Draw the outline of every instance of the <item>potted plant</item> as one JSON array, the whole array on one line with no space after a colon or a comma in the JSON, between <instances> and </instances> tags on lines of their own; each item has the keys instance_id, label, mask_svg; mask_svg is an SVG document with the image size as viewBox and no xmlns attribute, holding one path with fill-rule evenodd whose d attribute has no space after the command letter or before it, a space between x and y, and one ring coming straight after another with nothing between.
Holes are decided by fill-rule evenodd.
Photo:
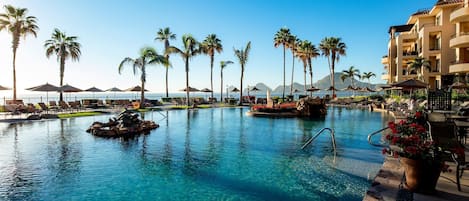
<instances>
[{"instance_id":1,"label":"potted plant","mask_svg":"<svg viewBox=\"0 0 469 201\"><path fill-rule=\"evenodd\" d=\"M397 123L393 121L388 123L391 132L385 135L385 139L388 143L389 147L383 149L383 154L390 154L395 157L399 157L401 163L405 169L406 187L413 192L426 193L434 193L437 181L442 170L447 168L442 159L442 149L436 146L434 142L429 137L425 124L426 121L421 112L417 111L406 119Z\"/></svg>"}]
</instances>

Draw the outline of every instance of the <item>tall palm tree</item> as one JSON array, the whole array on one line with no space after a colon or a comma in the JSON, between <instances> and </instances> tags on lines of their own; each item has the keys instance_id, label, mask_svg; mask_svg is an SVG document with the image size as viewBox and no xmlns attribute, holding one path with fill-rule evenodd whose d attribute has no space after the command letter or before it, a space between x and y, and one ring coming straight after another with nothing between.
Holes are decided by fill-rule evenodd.
<instances>
[{"instance_id":1,"label":"tall palm tree","mask_svg":"<svg viewBox=\"0 0 469 201\"><path fill-rule=\"evenodd\" d=\"M291 34L289 29L287 28L282 28L275 34L274 39L274 47L276 47L276 48L281 45L283 48L283 86L282 99L286 98L285 97L285 77L286 73L285 68L285 55L286 49L289 45L291 40Z\"/></svg>"},{"instance_id":2,"label":"tall palm tree","mask_svg":"<svg viewBox=\"0 0 469 201\"><path fill-rule=\"evenodd\" d=\"M224 68L226 68L228 64L233 64L234 62L227 60L229 61L220 61L220 66L221 72L220 70L221 74L220 73L221 77L221 81L220 100L221 102L223 99L223 72Z\"/></svg>"},{"instance_id":3,"label":"tall palm tree","mask_svg":"<svg viewBox=\"0 0 469 201\"><path fill-rule=\"evenodd\" d=\"M63 32L56 28L52 34L51 39L45 41L44 47L46 48L46 55L48 59L52 54L56 55L60 65L60 86L63 87L63 82L65 67L65 61L70 58L74 61L78 61L81 54L81 44L77 42L78 36L68 36ZM63 102L63 94L61 90L59 100Z\"/></svg>"},{"instance_id":4,"label":"tall palm tree","mask_svg":"<svg viewBox=\"0 0 469 201\"><path fill-rule=\"evenodd\" d=\"M335 66L335 62L339 62L340 56L345 56L346 54L346 45L341 40L341 38L331 37L325 37L321 42L318 48L322 51L322 55L326 56L328 59L328 61L330 69L330 73L331 85L335 88L334 74ZM332 90L332 97L335 98L335 92L336 91Z\"/></svg>"},{"instance_id":5,"label":"tall palm tree","mask_svg":"<svg viewBox=\"0 0 469 201\"><path fill-rule=\"evenodd\" d=\"M239 105L242 105L243 85L244 72L246 63L247 63L250 50L251 46L251 42L249 41L246 46L244 50L242 49L234 49L234 52L236 56L238 58L239 64L241 65L241 69L240 86L240 101Z\"/></svg>"},{"instance_id":6,"label":"tall palm tree","mask_svg":"<svg viewBox=\"0 0 469 201\"><path fill-rule=\"evenodd\" d=\"M138 57L134 59L129 57L124 58L121 62L118 67L118 71L120 75L123 68L125 64L131 64L133 67L133 73L136 74L137 69L139 69L141 73L140 79L141 81L141 91L140 108L144 108L144 100L145 100L144 96L146 77L146 66L149 65L161 64L164 65L169 65L169 63L165 56L163 55L158 54L156 50L154 48L150 47L145 47L141 49Z\"/></svg>"},{"instance_id":7,"label":"tall palm tree","mask_svg":"<svg viewBox=\"0 0 469 201\"><path fill-rule=\"evenodd\" d=\"M155 39L155 40L160 41L161 41L164 43L165 51L166 53L166 51L170 45L169 40L173 40L176 39L176 35L171 32L168 26L165 28L160 28ZM165 65L166 71L165 77L166 87L166 97L169 97L168 84L168 71L171 65ZM166 59L169 61L169 54L165 54ZM167 63L169 64L169 62Z\"/></svg>"},{"instance_id":8,"label":"tall palm tree","mask_svg":"<svg viewBox=\"0 0 469 201\"><path fill-rule=\"evenodd\" d=\"M368 83L371 87L370 78L372 77L376 77L376 74L372 72L363 72L363 75L362 73L361 77L363 80L366 79L368 80Z\"/></svg>"},{"instance_id":9,"label":"tall palm tree","mask_svg":"<svg viewBox=\"0 0 469 201\"><path fill-rule=\"evenodd\" d=\"M410 71L416 71L418 79L424 81L423 76L424 66L428 71L431 66L430 63L430 61L422 57L418 57L407 63L407 64Z\"/></svg>"},{"instance_id":10,"label":"tall palm tree","mask_svg":"<svg viewBox=\"0 0 469 201\"><path fill-rule=\"evenodd\" d=\"M214 58L215 52L221 53L223 49L223 47L221 43L221 40L214 34L209 34L206 38L201 44L201 49L203 53L208 55L210 58L210 64L211 72L210 76L211 88L211 96L213 99L213 68Z\"/></svg>"},{"instance_id":11,"label":"tall palm tree","mask_svg":"<svg viewBox=\"0 0 469 201\"><path fill-rule=\"evenodd\" d=\"M199 42L191 35L189 34L185 34L182 36L183 48L184 49L180 49L171 45L166 51L167 54L178 54L181 56L185 63L186 81L186 101L188 107L190 105L189 94L189 62L191 58L199 54L200 54L201 51L199 46L200 46Z\"/></svg>"},{"instance_id":12,"label":"tall palm tree","mask_svg":"<svg viewBox=\"0 0 469 201\"><path fill-rule=\"evenodd\" d=\"M37 38L37 32L39 29L37 25L37 18L33 16L27 16L28 9L24 8L16 8L10 5L5 5L4 7L6 12L0 14L0 31L6 29L12 36L13 63L13 100L16 101L16 89L17 91L16 82L16 53L20 42L20 38L25 37L30 34Z\"/></svg>"},{"instance_id":13,"label":"tall palm tree","mask_svg":"<svg viewBox=\"0 0 469 201\"><path fill-rule=\"evenodd\" d=\"M307 46L308 60L309 72L310 76L310 80L311 88L313 85L313 76L312 63L312 59L317 57L321 54L319 54L319 50L313 44L308 41L307 42L311 44ZM312 92L310 92L310 96L312 96Z\"/></svg>"},{"instance_id":14,"label":"tall palm tree","mask_svg":"<svg viewBox=\"0 0 469 201\"><path fill-rule=\"evenodd\" d=\"M290 51L291 49L292 55L292 73L291 78L290 95L294 94L293 93L293 89L294 75L294 66L295 62L296 52L298 48L298 45L300 41L301 40L296 37L298 36L292 35L291 36L289 46Z\"/></svg>"},{"instance_id":15,"label":"tall palm tree","mask_svg":"<svg viewBox=\"0 0 469 201\"><path fill-rule=\"evenodd\" d=\"M343 70L340 78L341 78L344 83L345 78L346 80L348 77L351 81L351 85L354 89L355 88L354 81L355 77L358 77L360 79L361 77L359 69L357 69L353 66L350 66L348 70ZM354 95L354 92L353 93Z\"/></svg>"},{"instance_id":16,"label":"tall palm tree","mask_svg":"<svg viewBox=\"0 0 469 201\"><path fill-rule=\"evenodd\" d=\"M313 77L312 64L311 60L316 57L319 56L319 52L317 48L316 48L310 41L306 40L298 42L298 47L296 52L297 58L298 56L303 63L304 65L304 90L306 95L306 80L307 68L309 65L310 82L310 86L313 87Z\"/></svg>"},{"instance_id":17,"label":"tall palm tree","mask_svg":"<svg viewBox=\"0 0 469 201\"><path fill-rule=\"evenodd\" d=\"M306 79L308 62L308 58L307 49L308 41L304 40L306 41L299 41L298 46L298 48L296 52L296 56L301 60L303 64L304 76L304 92L306 95Z\"/></svg>"}]
</instances>

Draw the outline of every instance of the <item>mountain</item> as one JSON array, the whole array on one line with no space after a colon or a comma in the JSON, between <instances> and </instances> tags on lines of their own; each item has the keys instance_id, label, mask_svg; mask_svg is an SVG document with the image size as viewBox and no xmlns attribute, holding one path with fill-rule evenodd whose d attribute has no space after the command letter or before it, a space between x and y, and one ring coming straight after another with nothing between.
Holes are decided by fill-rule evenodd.
<instances>
[{"instance_id":1,"label":"mountain","mask_svg":"<svg viewBox=\"0 0 469 201\"><path fill-rule=\"evenodd\" d=\"M351 79L346 79L343 83L340 77L342 73L338 72L337 71L334 75L335 83L335 88L340 90L341 89L347 88L351 83ZM320 89L328 89L331 85L329 74L321 79L312 84L314 85L313 86ZM369 80L364 80L365 82L359 81L361 80L354 79L354 86L357 87L368 87L374 89L376 85L372 84L368 84L367 81ZM303 91L304 89L303 85L298 83L294 82L293 87L295 89L299 89L297 90ZM281 85L276 87L273 91L273 93L282 93L283 87L283 85ZM285 90L285 94L289 94L290 90L290 85L286 85ZM306 88L309 88L310 86L311 85L307 84ZM265 85L261 83L258 84L261 84L265 86Z\"/></svg>"}]
</instances>

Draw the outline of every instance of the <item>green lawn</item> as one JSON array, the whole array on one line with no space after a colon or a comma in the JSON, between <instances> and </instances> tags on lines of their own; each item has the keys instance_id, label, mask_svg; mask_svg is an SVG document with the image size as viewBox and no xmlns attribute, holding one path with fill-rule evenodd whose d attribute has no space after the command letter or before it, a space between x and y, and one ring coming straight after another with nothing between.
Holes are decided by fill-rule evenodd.
<instances>
[{"instance_id":1,"label":"green lawn","mask_svg":"<svg viewBox=\"0 0 469 201\"><path fill-rule=\"evenodd\" d=\"M77 112L75 113L70 113L58 114L58 117L61 118L69 118L76 117L91 116L103 114L100 112Z\"/></svg>"}]
</instances>

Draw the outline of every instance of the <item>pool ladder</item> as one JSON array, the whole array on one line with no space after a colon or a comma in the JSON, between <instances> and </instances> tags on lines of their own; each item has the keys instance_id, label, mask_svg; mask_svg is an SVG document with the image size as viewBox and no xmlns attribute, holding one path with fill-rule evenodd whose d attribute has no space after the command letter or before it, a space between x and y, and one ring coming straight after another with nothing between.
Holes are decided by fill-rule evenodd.
<instances>
[{"instance_id":1,"label":"pool ladder","mask_svg":"<svg viewBox=\"0 0 469 201\"><path fill-rule=\"evenodd\" d=\"M304 144L304 145L300 148L303 149L307 146L312 143L312 141L316 139L320 134L327 130L328 131L329 131L331 136L333 149L334 149L334 152L336 152L336 145L334 131L333 129L329 128L325 127L327 128L324 128L319 131Z\"/></svg>"},{"instance_id":2,"label":"pool ladder","mask_svg":"<svg viewBox=\"0 0 469 201\"><path fill-rule=\"evenodd\" d=\"M380 129L374 132L369 134L367 138L369 144L377 147L388 147L388 145L381 144L377 144L372 142L372 137L375 135L379 134L384 131L388 129L389 129L389 127L385 127L385 128Z\"/></svg>"}]
</instances>

